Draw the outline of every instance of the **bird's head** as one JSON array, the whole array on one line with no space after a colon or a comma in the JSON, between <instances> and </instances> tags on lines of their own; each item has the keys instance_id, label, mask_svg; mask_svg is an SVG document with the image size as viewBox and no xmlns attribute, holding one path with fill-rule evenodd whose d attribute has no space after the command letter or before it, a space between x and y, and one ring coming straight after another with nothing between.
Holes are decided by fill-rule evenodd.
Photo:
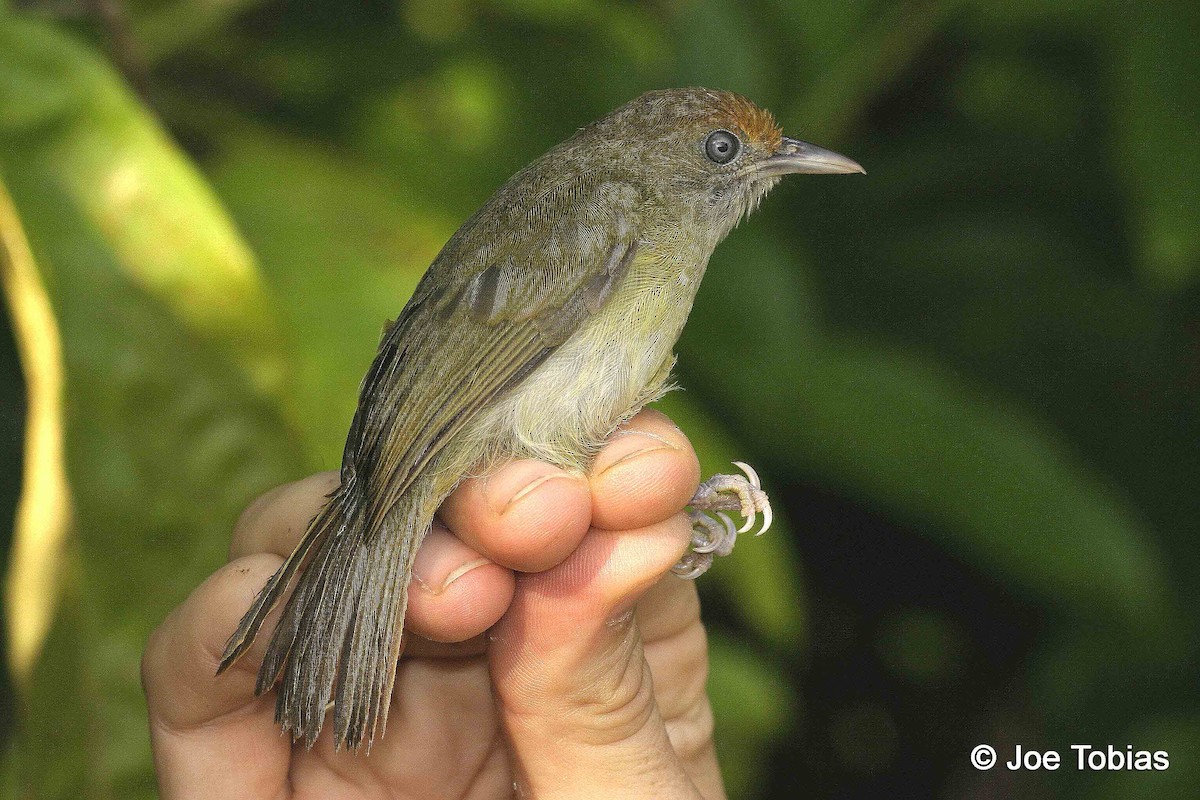
<instances>
[{"instance_id":1,"label":"bird's head","mask_svg":"<svg viewBox=\"0 0 1200 800\"><path fill-rule=\"evenodd\" d=\"M822 174L866 172L857 162L824 148L784 136L770 113L741 96L731 92L698 88L657 90L643 94L580 132L576 143L590 149L590 155L657 195L663 208L679 215L678 224L701 226L721 239L743 216L753 210L770 189L785 175L796 173Z\"/></svg>"}]
</instances>

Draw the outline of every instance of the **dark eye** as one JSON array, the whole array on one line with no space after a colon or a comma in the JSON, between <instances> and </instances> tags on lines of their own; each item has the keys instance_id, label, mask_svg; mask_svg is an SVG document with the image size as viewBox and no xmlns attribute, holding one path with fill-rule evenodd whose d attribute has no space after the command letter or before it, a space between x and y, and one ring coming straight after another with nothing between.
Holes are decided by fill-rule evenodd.
<instances>
[{"instance_id":1,"label":"dark eye","mask_svg":"<svg viewBox=\"0 0 1200 800\"><path fill-rule=\"evenodd\" d=\"M736 158L741 148L741 143L735 135L725 130L718 130L711 133L705 141L705 152L708 158L718 164L726 164Z\"/></svg>"}]
</instances>

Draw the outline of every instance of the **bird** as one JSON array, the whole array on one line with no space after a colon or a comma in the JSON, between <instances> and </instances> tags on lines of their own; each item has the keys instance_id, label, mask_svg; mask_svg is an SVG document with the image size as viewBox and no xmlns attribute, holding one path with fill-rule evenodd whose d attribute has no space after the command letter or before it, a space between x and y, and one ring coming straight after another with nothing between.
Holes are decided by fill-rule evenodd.
<instances>
[{"instance_id":1,"label":"bird","mask_svg":"<svg viewBox=\"0 0 1200 800\"><path fill-rule=\"evenodd\" d=\"M397 318L386 326L373 361L362 382L341 461L339 480L297 545L261 590L227 642L218 675L246 653L270 613L294 586L273 632L256 679L257 696L277 688L276 721L294 742L316 743L331 706L336 749L358 750L383 735L404 637L403 623L414 556L441 503L466 476L485 475L511 459L533 458L582 474L617 428L670 389L674 350L713 250L785 175L796 173L864 173L860 164L835 152L783 135L772 114L734 92L696 88L648 91L580 130L513 175L456 231L433 261ZM743 474L714 476L701 484L688 508L693 527L691 548L673 570L680 578L696 578L763 514L763 531L771 522L770 502L753 468L736 461ZM736 530L729 511L745 517Z\"/></svg>"}]
</instances>

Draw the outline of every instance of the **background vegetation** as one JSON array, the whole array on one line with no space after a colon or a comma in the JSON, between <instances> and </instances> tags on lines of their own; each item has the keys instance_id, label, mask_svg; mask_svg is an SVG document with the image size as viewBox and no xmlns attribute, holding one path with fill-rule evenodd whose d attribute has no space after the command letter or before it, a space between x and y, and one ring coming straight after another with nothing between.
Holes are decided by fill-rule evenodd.
<instances>
[{"instance_id":1,"label":"background vegetation","mask_svg":"<svg viewBox=\"0 0 1200 800\"><path fill-rule=\"evenodd\" d=\"M680 350L681 392L664 404L694 439L710 472L737 456L758 465L785 519L770 535L744 544L702 583L713 628L713 693L726 778L735 797L1191 798L1200 782L1197 628L1200 398L1199 5L1194 3L712 0L411 0L407 2L0 0L0 265L8 300L0 344L0 553L6 553L7 676L0 709L4 792L21 798L148 797L154 792L137 666L146 633L222 560L235 514L262 489L336 464L358 385L378 338L446 237L508 175L580 126L650 87L697 84L738 90L773 109L788 132L857 157L867 178L792 178L716 254ZM1077 741L1170 752L1167 773L976 773L966 755L976 743L1064 750Z\"/></svg>"}]
</instances>

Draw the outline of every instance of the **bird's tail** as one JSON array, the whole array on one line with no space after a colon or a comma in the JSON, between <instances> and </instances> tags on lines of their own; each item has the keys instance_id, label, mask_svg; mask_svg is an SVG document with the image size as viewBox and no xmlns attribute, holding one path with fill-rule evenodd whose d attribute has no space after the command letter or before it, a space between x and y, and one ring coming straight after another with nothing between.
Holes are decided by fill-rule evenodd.
<instances>
[{"instance_id":1,"label":"bird's tail","mask_svg":"<svg viewBox=\"0 0 1200 800\"><path fill-rule=\"evenodd\" d=\"M275 718L294 740L303 739L310 748L320 733L329 702L334 701L335 745L356 749L384 732L399 654L411 564L417 548L430 527L435 507L427 481L419 480L405 492L375 530L365 530L363 494L350 480L337 489L310 523L299 545L266 584L228 642L218 674L239 658L251 645L265 619L294 581L296 585L271 639L258 676L256 694L267 693L280 679Z\"/></svg>"}]
</instances>

